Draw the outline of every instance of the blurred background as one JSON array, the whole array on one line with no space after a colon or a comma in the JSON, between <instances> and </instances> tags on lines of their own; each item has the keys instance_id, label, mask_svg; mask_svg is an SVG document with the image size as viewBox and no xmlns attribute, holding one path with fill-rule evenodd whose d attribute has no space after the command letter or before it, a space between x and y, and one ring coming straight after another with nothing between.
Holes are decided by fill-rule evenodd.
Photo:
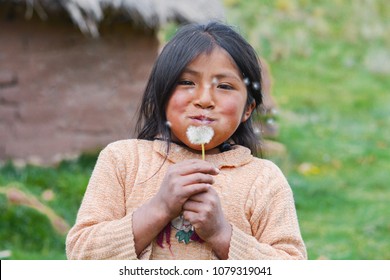
<instances>
[{"instance_id":1,"label":"blurred background","mask_svg":"<svg viewBox=\"0 0 390 280\"><path fill-rule=\"evenodd\" d=\"M390 259L390 31L390 5L384 0L328 1L288 0L263 1L257 0L192 1L72 0L57 1L41 0L0 0L0 259L65 259L65 236L74 221L99 151L111 141L133 137L134 115L150 70L159 50L181 24L218 18L234 26L254 47L261 58L265 80L266 104L258 114L256 124L263 141L263 156L277 163L288 179L293 190L302 233L310 259Z\"/></svg>"}]
</instances>

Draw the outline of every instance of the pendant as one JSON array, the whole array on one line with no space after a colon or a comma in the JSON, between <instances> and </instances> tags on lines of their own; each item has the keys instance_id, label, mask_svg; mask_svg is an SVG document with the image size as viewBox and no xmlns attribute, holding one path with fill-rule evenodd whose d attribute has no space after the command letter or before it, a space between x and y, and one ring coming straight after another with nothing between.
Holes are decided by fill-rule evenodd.
<instances>
[{"instance_id":1,"label":"pendant","mask_svg":"<svg viewBox=\"0 0 390 280\"><path fill-rule=\"evenodd\" d=\"M184 218L181 214L180 216L171 221L171 225L177 230L177 232L175 236L177 238L178 242L183 242L187 245L193 239L192 237L194 233L194 229L190 222L184 219Z\"/></svg>"}]
</instances>

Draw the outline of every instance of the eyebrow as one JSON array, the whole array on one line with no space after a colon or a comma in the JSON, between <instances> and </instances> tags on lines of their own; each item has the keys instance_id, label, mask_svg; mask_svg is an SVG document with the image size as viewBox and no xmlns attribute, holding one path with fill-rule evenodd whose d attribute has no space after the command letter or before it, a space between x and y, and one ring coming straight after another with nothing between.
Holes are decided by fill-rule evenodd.
<instances>
[{"instance_id":1,"label":"eyebrow","mask_svg":"<svg viewBox=\"0 0 390 280\"><path fill-rule=\"evenodd\" d=\"M242 82L243 80L236 75L228 72L224 72L213 76L214 79L214 77L218 79L227 78L232 78L238 81ZM201 76L200 72L197 71L190 68L185 68L182 73L183 74L187 73L193 75L197 76Z\"/></svg>"}]
</instances>

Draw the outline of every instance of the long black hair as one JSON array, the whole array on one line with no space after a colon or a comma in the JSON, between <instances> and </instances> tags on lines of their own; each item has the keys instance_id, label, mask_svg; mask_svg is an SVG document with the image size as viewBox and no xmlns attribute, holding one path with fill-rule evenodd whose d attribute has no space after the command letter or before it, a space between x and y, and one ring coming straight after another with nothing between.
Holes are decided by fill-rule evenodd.
<instances>
[{"instance_id":1,"label":"long black hair","mask_svg":"<svg viewBox=\"0 0 390 280\"><path fill-rule=\"evenodd\" d=\"M136 130L138 134L137 139L153 140L158 136L171 143L171 133L167 122L165 109L179 79L183 71L188 64L202 53L210 53L216 47L220 47L227 51L235 62L247 87L247 107L255 101L256 109L262 104L262 84L260 66L258 58L254 49L242 36L231 27L219 22L212 22L205 24L190 24L182 27L170 41L165 46L156 61L151 73L145 90L140 108ZM234 143L248 147L253 153L257 153L259 149L259 140L253 129L252 122L252 116L240 125L231 137L231 139Z\"/></svg>"}]
</instances>

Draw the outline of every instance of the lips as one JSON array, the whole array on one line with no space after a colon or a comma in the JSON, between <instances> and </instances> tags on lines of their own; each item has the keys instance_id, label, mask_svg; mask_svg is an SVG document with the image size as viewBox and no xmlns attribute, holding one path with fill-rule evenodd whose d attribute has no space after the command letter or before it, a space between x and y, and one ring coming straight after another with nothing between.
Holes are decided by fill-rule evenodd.
<instances>
[{"instance_id":1,"label":"lips","mask_svg":"<svg viewBox=\"0 0 390 280\"><path fill-rule=\"evenodd\" d=\"M198 115L194 116L190 116L189 119L190 119L196 123L198 124L205 125L210 124L215 121L215 119L208 117L204 115Z\"/></svg>"}]
</instances>

